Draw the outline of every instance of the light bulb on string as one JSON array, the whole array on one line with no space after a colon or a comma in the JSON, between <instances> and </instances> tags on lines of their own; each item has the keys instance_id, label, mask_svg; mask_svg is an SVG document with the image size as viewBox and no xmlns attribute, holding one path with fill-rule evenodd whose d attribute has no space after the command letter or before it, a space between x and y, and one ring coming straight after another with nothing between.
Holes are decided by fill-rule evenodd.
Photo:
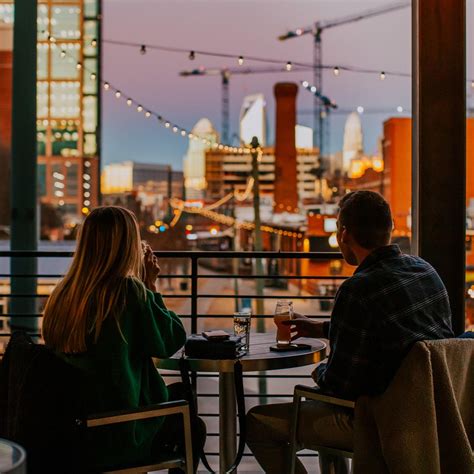
<instances>
[{"instance_id":1,"label":"light bulb on string","mask_svg":"<svg viewBox=\"0 0 474 474\"><path fill-rule=\"evenodd\" d=\"M94 81L96 78L97 77L95 73L91 73L90 75L90 79Z\"/></svg>"},{"instance_id":2,"label":"light bulb on string","mask_svg":"<svg viewBox=\"0 0 474 474\"><path fill-rule=\"evenodd\" d=\"M116 99L117 98L120 98L121 96L121 92L117 90L115 94Z\"/></svg>"},{"instance_id":3,"label":"light bulb on string","mask_svg":"<svg viewBox=\"0 0 474 474\"><path fill-rule=\"evenodd\" d=\"M244 58L243 56L239 56L238 61L238 63L241 67L244 63Z\"/></svg>"},{"instance_id":4,"label":"light bulb on string","mask_svg":"<svg viewBox=\"0 0 474 474\"><path fill-rule=\"evenodd\" d=\"M398 106L397 108L397 112L402 113L403 111L403 107L402 106Z\"/></svg>"},{"instance_id":5,"label":"light bulb on string","mask_svg":"<svg viewBox=\"0 0 474 474\"><path fill-rule=\"evenodd\" d=\"M304 88L308 88L309 84L309 83L308 81L304 81L303 80L302 85Z\"/></svg>"},{"instance_id":6,"label":"light bulb on string","mask_svg":"<svg viewBox=\"0 0 474 474\"><path fill-rule=\"evenodd\" d=\"M312 93L316 93L317 91L317 90L316 86L311 86L310 90Z\"/></svg>"},{"instance_id":7,"label":"light bulb on string","mask_svg":"<svg viewBox=\"0 0 474 474\"><path fill-rule=\"evenodd\" d=\"M170 122L167 121L165 124L166 129L167 128L170 128L171 125Z\"/></svg>"},{"instance_id":8,"label":"light bulb on string","mask_svg":"<svg viewBox=\"0 0 474 474\"><path fill-rule=\"evenodd\" d=\"M189 133L188 136L189 139L191 139L195 136L191 133Z\"/></svg>"},{"instance_id":9,"label":"light bulb on string","mask_svg":"<svg viewBox=\"0 0 474 474\"><path fill-rule=\"evenodd\" d=\"M76 65L76 69L79 70L83 69L82 68L82 63L78 62Z\"/></svg>"},{"instance_id":10,"label":"light bulb on string","mask_svg":"<svg viewBox=\"0 0 474 474\"><path fill-rule=\"evenodd\" d=\"M145 55L147 52L147 50L146 45L142 44L140 48L140 53L141 55Z\"/></svg>"},{"instance_id":11,"label":"light bulb on string","mask_svg":"<svg viewBox=\"0 0 474 474\"><path fill-rule=\"evenodd\" d=\"M138 112L142 112L143 110L143 108L140 104L139 106L138 104L137 109Z\"/></svg>"},{"instance_id":12,"label":"light bulb on string","mask_svg":"<svg viewBox=\"0 0 474 474\"><path fill-rule=\"evenodd\" d=\"M94 37L94 39L92 39L91 44L92 47L96 47L97 45L97 41Z\"/></svg>"},{"instance_id":13,"label":"light bulb on string","mask_svg":"<svg viewBox=\"0 0 474 474\"><path fill-rule=\"evenodd\" d=\"M383 80L386 78L386 75L384 71L383 70L380 74L380 79Z\"/></svg>"},{"instance_id":14,"label":"light bulb on string","mask_svg":"<svg viewBox=\"0 0 474 474\"><path fill-rule=\"evenodd\" d=\"M105 82L103 86L103 87L105 90L109 90L110 88L110 86L108 82Z\"/></svg>"},{"instance_id":15,"label":"light bulb on string","mask_svg":"<svg viewBox=\"0 0 474 474\"><path fill-rule=\"evenodd\" d=\"M66 56L66 51L62 50L60 54L61 58L63 58L63 60Z\"/></svg>"},{"instance_id":16,"label":"light bulb on string","mask_svg":"<svg viewBox=\"0 0 474 474\"><path fill-rule=\"evenodd\" d=\"M178 131L178 127L177 126L173 126L172 130L173 130L174 133L177 133Z\"/></svg>"},{"instance_id":17,"label":"light bulb on string","mask_svg":"<svg viewBox=\"0 0 474 474\"><path fill-rule=\"evenodd\" d=\"M364 107L362 106L358 106L357 108L357 112L360 114L362 114L364 111Z\"/></svg>"},{"instance_id":18,"label":"light bulb on string","mask_svg":"<svg viewBox=\"0 0 474 474\"><path fill-rule=\"evenodd\" d=\"M286 64L286 69L287 71L291 71L293 66L292 67L292 62L290 61L289 60Z\"/></svg>"},{"instance_id":19,"label":"light bulb on string","mask_svg":"<svg viewBox=\"0 0 474 474\"><path fill-rule=\"evenodd\" d=\"M181 134L183 137L186 136L186 131L185 130L181 130Z\"/></svg>"},{"instance_id":20,"label":"light bulb on string","mask_svg":"<svg viewBox=\"0 0 474 474\"><path fill-rule=\"evenodd\" d=\"M145 114L146 119L147 118L150 118L151 116L151 112L147 111Z\"/></svg>"},{"instance_id":21,"label":"light bulb on string","mask_svg":"<svg viewBox=\"0 0 474 474\"><path fill-rule=\"evenodd\" d=\"M194 59L195 61L195 51L191 50L189 53L189 57L188 55L189 60L193 61Z\"/></svg>"},{"instance_id":22,"label":"light bulb on string","mask_svg":"<svg viewBox=\"0 0 474 474\"><path fill-rule=\"evenodd\" d=\"M334 67L333 72L335 76L339 76L340 75L340 71L339 67Z\"/></svg>"},{"instance_id":23,"label":"light bulb on string","mask_svg":"<svg viewBox=\"0 0 474 474\"><path fill-rule=\"evenodd\" d=\"M474 80L472 80L471 84L471 88L473 88L474 90Z\"/></svg>"},{"instance_id":24,"label":"light bulb on string","mask_svg":"<svg viewBox=\"0 0 474 474\"><path fill-rule=\"evenodd\" d=\"M128 106L131 106L133 102L132 99L128 98L126 102Z\"/></svg>"}]
</instances>

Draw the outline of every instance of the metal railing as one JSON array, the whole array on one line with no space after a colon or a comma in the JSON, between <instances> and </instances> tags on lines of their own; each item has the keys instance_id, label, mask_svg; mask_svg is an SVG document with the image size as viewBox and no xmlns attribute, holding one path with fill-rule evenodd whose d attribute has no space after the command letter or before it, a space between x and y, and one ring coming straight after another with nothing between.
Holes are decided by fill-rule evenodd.
<instances>
[{"instance_id":1,"label":"metal railing","mask_svg":"<svg viewBox=\"0 0 474 474\"><path fill-rule=\"evenodd\" d=\"M343 259L341 253L313 252L309 253L295 252L244 252L218 251L214 252L200 251L158 251L154 254L159 258L167 260L185 260L189 271L164 273L159 276L161 280L172 280L179 279L188 283L183 293L161 293L171 306L174 300L188 300L190 312L179 316L187 321L191 333L198 333L199 322L205 319L214 319L219 320L232 318L233 310L228 314L203 312L199 312L199 301L207 299L235 299L236 294L222 294L208 291L200 292L199 283L204 280L235 279L244 282L260 278L268 281L286 279L290 289L284 294L275 289L264 289L263 296L248 292L236 295L239 299L255 299L272 300L283 299L323 301L330 302L334 295L321 295L314 291L301 291L301 283L320 280L331 281L335 285L347 277L336 275L304 275L287 272L277 274L255 275L253 271L233 273L230 265L231 272L213 271L208 259L218 258L220 262L235 259L253 263L257 258L278 260L280 268L285 267L285 262L307 259L312 262L320 262ZM26 313L15 313L10 310L11 302L16 299L28 300L33 298L44 303L50 293L43 291L32 293L22 293L11 291L1 292L0 297L7 305L0 305L0 318L9 319L14 323L16 317L24 321L29 318L38 319L42 317L38 305L36 312ZM9 281L34 278L38 289L50 285L50 288L63 276L63 272L38 271L35 275L22 273L13 275L9 272L1 271L4 265L0 269L0 284L7 289ZM3 259L24 258L41 260L46 259L70 259L73 255L73 251L0 251L0 263ZM294 383L309 381L311 375L295 374L244 373L244 378L249 381L253 379L262 380L282 379L294 381ZM287 393L272 393L270 391L245 394L247 399L263 398L284 400L293 398L290 388ZM330 313L321 311L306 315L316 319L327 319ZM214 373L196 373L196 380L219 377ZM218 394L198 391L198 396L202 399L219 396ZM212 419L219 415L215 412L201 412L199 416ZM252 314L252 318L257 319L273 318L273 314ZM163 372L164 378L177 377L177 373ZM11 333L4 327L0 334L5 339ZM218 452L210 451L208 455L217 457ZM41 335L37 330L30 333L35 336ZM211 432L207 436L218 436L217 432ZM298 283L299 287L291 287L291 283ZM204 267L199 264L207 261Z\"/></svg>"}]
</instances>

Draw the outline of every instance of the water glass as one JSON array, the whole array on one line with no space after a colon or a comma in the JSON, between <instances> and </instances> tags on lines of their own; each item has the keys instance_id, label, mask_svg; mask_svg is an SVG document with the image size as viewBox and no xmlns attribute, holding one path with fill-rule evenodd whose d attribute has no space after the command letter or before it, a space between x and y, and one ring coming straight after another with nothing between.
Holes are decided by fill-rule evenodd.
<instances>
[{"instance_id":1,"label":"water glass","mask_svg":"<svg viewBox=\"0 0 474 474\"><path fill-rule=\"evenodd\" d=\"M247 352L249 351L250 341L251 317L251 313L248 311L243 311L239 312L235 312L233 320L234 326L234 335L241 336L244 342L244 348Z\"/></svg>"},{"instance_id":2,"label":"water glass","mask_svg":"<svg viewBox=\"0 0 474 474\"><path fill-rule=\"evenodd\" d=\"M292 320L294 312L293 309L293 302L286 300L278 300L276 306L274 316L274 321L277 327L276 341L278 345L289 345L291 342L291 326L282 325L283 321Z\"/></svg>"}]
</instances>

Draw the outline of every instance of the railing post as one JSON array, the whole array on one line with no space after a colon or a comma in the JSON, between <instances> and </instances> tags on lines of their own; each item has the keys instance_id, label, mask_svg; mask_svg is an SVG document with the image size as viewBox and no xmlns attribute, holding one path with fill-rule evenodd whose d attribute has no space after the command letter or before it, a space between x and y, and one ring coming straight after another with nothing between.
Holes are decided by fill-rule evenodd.
<instances>
[{"instance_id":1,"label":"railing post","mask_svg":"<svg viewBox=\"0 0 474 474\"><path fill-rule=\"evenodd\" d=\"M24 1L15 1L14 12L13 84L12 113L12 148L11 171L11 233L10 246L11 250L37 250L38 238L37 181L36 122L37 38L37 0L26 0ZM36 256L19 258L11 258L11 294L37 294L37 278L15 278L15 274L29 274L34 275L38 272ZM12 298L10 304L10 314L32 314L37 312L37 299L32 298ZM12 329L25 329L33 331L37 328L37 321L33 318L12 317L11 322Z\"/></svg>"},{"instance_id":2,"label":"railing post","mask_svg":"<svg viewBox=\"0 0 474 474\"><path fill-rule=\"evenodd\" d=\"M196 335L197 331L198 305L198 257L195 256L191 256L191 333Z\"/></svg>"}]
</instances>

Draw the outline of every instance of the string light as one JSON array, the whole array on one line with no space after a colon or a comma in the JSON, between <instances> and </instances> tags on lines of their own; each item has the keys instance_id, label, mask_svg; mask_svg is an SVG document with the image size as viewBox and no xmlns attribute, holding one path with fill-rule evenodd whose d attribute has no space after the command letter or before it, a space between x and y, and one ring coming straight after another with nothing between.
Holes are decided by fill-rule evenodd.
<instances>
[{"instance_id":1,"label":"string light","mask_svg":"<svg viewBox=\"0 0 474 474\"><path fill-rule=\"evenodd\" d=\"M303 81L302 84L303 87L306 88L309 86L309 82L307 81Z\"/></svg>"},{"instance_id":2,"label":"string light","mask_svg":"<svg viewBox=\"0 0 474 474\"><path fill-rule=\"evenodd\" d=\"M194 59L195 61L195 53L193 50L189 52L189 57L188 55L189 60L193 61Z\"/></svg>"},{"instance_id":3,"label":"string light","mask_svg":"<svg viewBox=\"0 0 474 474\"><path fill-rule=\"evenodd\" d=\"M384 71L383 70L380 74L380 79L383 80L385 79L386 75Z\"/></svg>"},{"instance_id":4,"label":"string light","mask_svg":"<svg viewBox=\"0 0 474 474\"><path fill-rule=\"evenodd\" d=\"M91 44L92 47L96 47L97 45L97 41L96 39L92 39Z\"/></svg>"},{"instance_id":5,"label":"string light","mask_svg":"<svg viewBox=\"0 0 474 474\"><path fill-rule=\"evenodd\" d=\"M362 106L358 106L357 108L357 112L360 114L362 114L364 111L364 107Z\"/></svg>"},{"instance_id":6,"label":"string light","mask_svg":"<svg viewBox=\"0 0 474 474\"><path fill-rule=\"evenodd\" d=\"M62 50L60 54L61 58L63 58L63 60L66 56L66 51Z\"/></svg>"},{"instance_id":7,"label":"string light","mask_svg":"<svg viewBox=\"0 0 474 474\"><path fill-rule=\"evenodd\" d=\"M90 75L90 79L94 81L95 79L96 81L97 75L95 73L91 73Z\"/></svg>"},{"instance_id":8,"label":"string light","mask_svg":"<svg viewBox=\"0 0 474 474\"><path fill-rule=\"evenodd\" d=\"M402 113L403 111L403 107L402 106L398 106L397 108L397 112Z\"/></svg>"},{"instance_id":9,"label":"string light","mask_svg":"<svg viewBox=\"0 0 474 474\"><path fill-rule=\"evenodd\" d=\"M180 132L180 135L184 137L189 137L189 139L201 139L203 143L209 146L215 146L218 144L213 144L209 139L196 136L184 128L181 128L174 124L171 130L175 133ZM145 117L149 118L153 115L157 118L159 122L164 124L165 128L171 128L171 123L160 115L152 112L149 110L145 110ZM118 89L111 86L109 82L101 81L104 90L108 90L112 89L116 98L119 99L122 97L122 92ZM249 152L247 148L241 148L239 149L225 145L225 151L232 150L236 153L238 149L245 153ZM129 97L126 100L127 105L131 106L135 100ZM96 74L84 68L90 75L91 79L97 78ZM141 113L144 109L142 105L138 105L136 110ZM76 69L82 69L82 63L76 62ZM224 148L224 144L219 144L220 149Z\"/></svg>"},{"instance_id":10,"label":"string light","mask_svg":"<svg viewBox=\"0 0 474 474\"><path fill-rule=\"evenodd\" d=\"M287 71L291 71L293 66L292 67L292 62L290 61L289 60L286 64L286 69Z\"/></svg>"},{"instance_id":11,"label":"string light","mask_svg":"<svg viewBox=\"0 0 474 474\"><path fill-rule=\"evenodd\" d=\"M112 44L118 46L124 46L136 48L139 47L142 54L146 54L147 48L151 49L175 53L189 53L190 48L180 48L161 45L151 44L146 45L138 43L125 41L113 40L103 40L103 43ZM334 75L338 75L342 71L364 74L375 74L380 75L381 68L377 70L353 66L346 66L340 65L336 66L328 65L323 65L321 69L333 70ZM197 50L193 50L195 54L206 56L224 58L237 60L240 65L240 58L242 58L242 65L244 57L235 54L213 51ZM280 59L251 56L246 55L244 59L248 60L270 64L276 64L281 65ZM316 68L314 64L297 61L289 61L292 67L300 67L312 70ZM383 69L385 75L410 78L412 74L398 71L388 71ZM466 82L471 84L474 89L474 79L469 78ZM302 33L305 31L300 29Z\"/></svg>"},{"instance_id":12,"label":"string light","mask_svg":"<svg viewBox=\"0 0 474 474\"><path fill-rule=\"evenodd\" d=\"M239 56L238 61L238 63L241 67L244 63L244 58L243 56Z\"/></svg>"}]
</instances>

